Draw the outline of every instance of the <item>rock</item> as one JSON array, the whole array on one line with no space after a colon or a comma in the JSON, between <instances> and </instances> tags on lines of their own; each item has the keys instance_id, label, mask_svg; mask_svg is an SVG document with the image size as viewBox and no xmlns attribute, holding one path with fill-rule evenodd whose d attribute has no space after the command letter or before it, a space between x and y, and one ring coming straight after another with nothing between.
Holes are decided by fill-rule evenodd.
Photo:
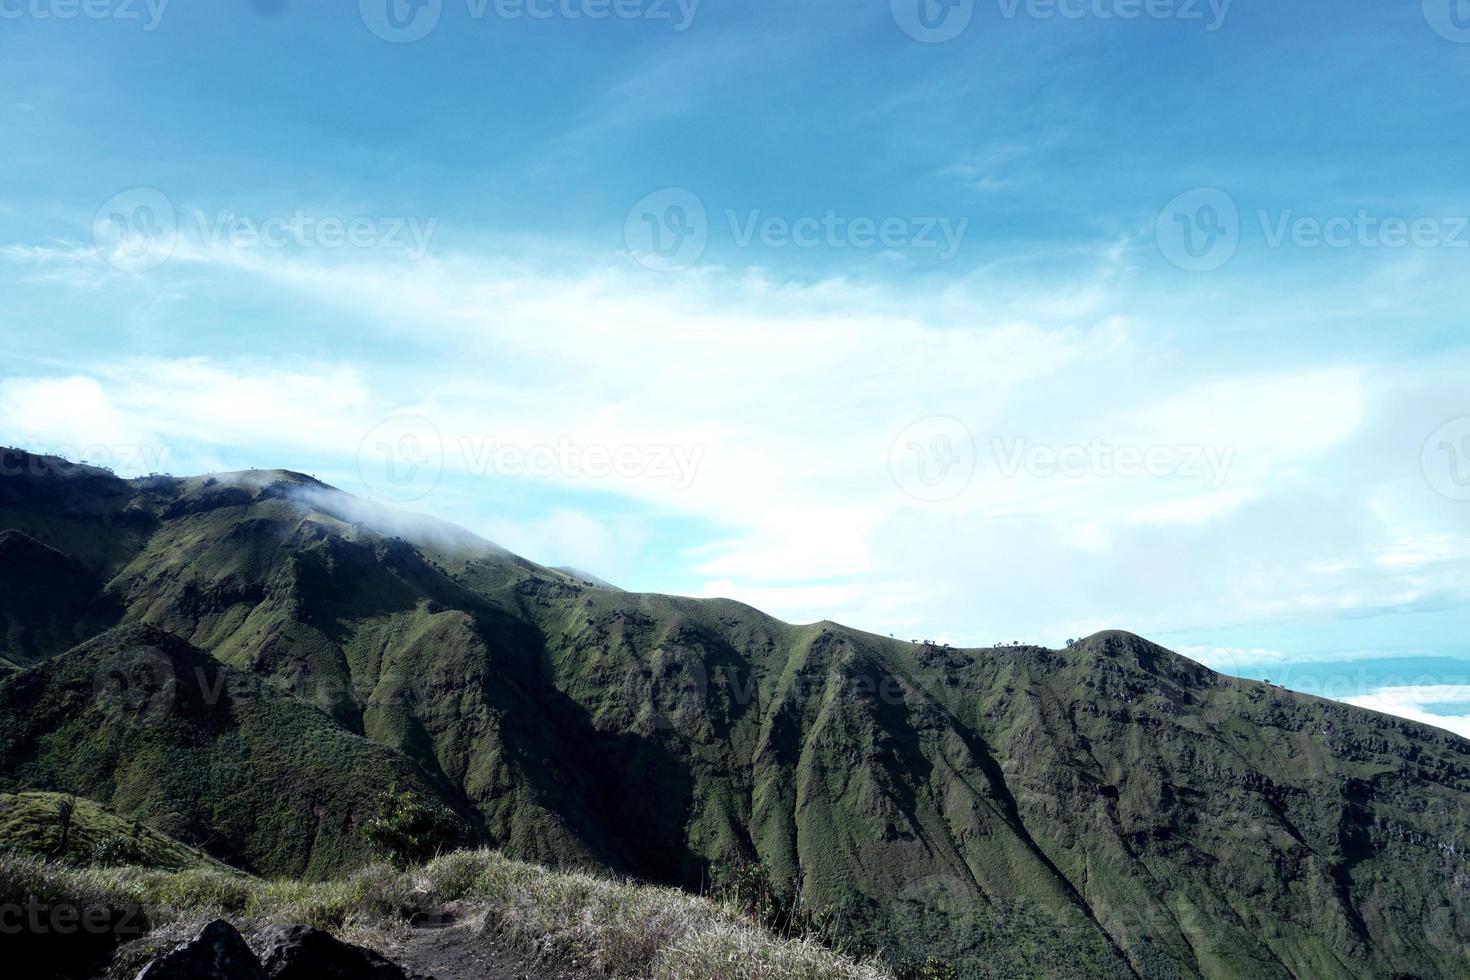
<instances>
[{"instance_id":1,"label":"rock","mask_svg":"<svg viewBox=\"0 0 1470 980\"><path fill-rule=\"evenodd\" d=\"M137 976L136 980L266 980L266 975L259 960L234 927L224 920L216 920L203 928L194 939L148 964Z\"/></svg>"},{"instance_id":2,"label":"rock","mask_svg":"<svg viewBox=\"0 0 1470 980\"><path fill-rule=\"evenodd\" d=\"M259 936L266 975L272 980L414 980L401 969L370 949L342 942L324 931L306 926L275 926L267 929Z\"/></svg>"}]
</instances>

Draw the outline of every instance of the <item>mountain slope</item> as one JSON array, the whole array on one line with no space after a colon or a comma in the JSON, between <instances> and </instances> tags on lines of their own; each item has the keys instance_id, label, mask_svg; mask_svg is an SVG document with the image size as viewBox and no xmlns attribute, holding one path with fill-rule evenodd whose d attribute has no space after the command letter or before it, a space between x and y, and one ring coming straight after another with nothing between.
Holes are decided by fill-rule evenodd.
<instances>
[{"instance_id":1,"label":"mountain slope","mask_svg":"<svg viewBox=\"0 0 1470 980\"><path fill-rule=\"evenodd\" d=\"M172 635L151 627L126 625L43 664L0 681L0 785L76 793L241 868L257 873L322 875L368 855L358 828L374 814L373 799L382 789L394 784L461 810L465 836L474 836L480 822L453 791L440 787L400 754L345 731L316 709L250 675L228 668Z\"/></svg>"},{"instance_id":2,"label":"mountain slope","mask_svg":"<svg viewBox=\"0 0 1470 980\"><path fill-rule=\"evenodd\" d=\"M300 475L277 472L126 481L29 456L18 476L0 479L0 529L26 535L17 553L36 578L58 582L56 605L0 602L6 624L0 658L40 666L0 686L41 685L74 655L45 663L83 632L126 621L166 630L320 708L322 723L387 748L452 803L472 808L489 842L531 860L597 866L698 888L718 864L755 857L879 946L953 958L974 975L1289 977L1455 976L1469 951L1470 744L1439 730L1222 676L1127 633L1103 633L1064 651L1023 648L959 650L894 641L827 623L791 626L734 602L690 600L595 587L442 525L383 512ZM77 789L75 765L47 770L48 788ZM126 758L82 756L100 779Z\"/></svg>"},{"instance_id":3,"label":"mountain slope","mask_svg":"<svg viewBox=\"0 0 1470 980\"><path fill-rule=\"evenodd\" d=\"M197 850L86 799L54 793L30 792L22 793L0 793L0 851L76 865L92 863L120 864L164 870L208 869L226 872L229 868Z\"/></svg>"}]
</instances>

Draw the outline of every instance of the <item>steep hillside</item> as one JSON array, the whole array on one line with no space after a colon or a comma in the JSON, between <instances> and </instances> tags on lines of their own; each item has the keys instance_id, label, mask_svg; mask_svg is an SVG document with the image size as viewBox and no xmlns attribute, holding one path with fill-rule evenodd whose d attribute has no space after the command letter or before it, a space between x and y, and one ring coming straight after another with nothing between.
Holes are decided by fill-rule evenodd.
<instances>
[{"instance_id":1,"label":"steep hillside","mask_svg":"<svg viewBox=\"0 0 1470 980\"><path fill-rule=\"evenodd\" d=\"M374 797L393 784L459 809L465 838L478 837L479 819L452 789L440 787L400 754L341 729L321 712L247 674L226 667L176 637L152 627L130 626L116 629L64 655L0 681L0 788L64 791L102 803L128 818L254 873L320 875L366 858L367 848L358 828L374 814Z\"/></svg>"},{"instance_id":2,"label":"steep hillside","mask_svg":"<svg viewBox=\"0 0 1470 980\"><path fill-rule=\"evenodd\" d=\"M114 803L137 784L133 728L93 743L80 732L105 721L84 695L86 649L47 662L82 634L124 621L170 631L227 665L286 688L326 732L384 753L339 791L350 813L357 788L421 772L424 787L469 812L487 841L521 858L598 867L698 888L720 864L756 858L878 947L954 959L971 975L1290 977L1458 976L1469 951L1470 744L1437 730L1223 676L1129 634L1103 633L1064 651L1024 648L957 650L880 638L831 623L792 627L736 603L625 593L533 564L452 528L379 511L303 476L276 472L127 482L28 456L18 475L0 480L0 522L32 578L57 582L54 602L1 602L0 658L37 667L0 684L0 771L18 784L83 792ZM239 765L258 767L239 786L299 786L282 744L303 744L297 733L266 748L229 739ZM199 811L199 764L153 756L148 766L182 771L171 806ZM247 822L216 811L201 822L226 821L242 856L251 854ZM293 860L349 847L342 844L296 845ZM44 720L16 722L45 704ZM47 744L41 733L77 725Z\"/></svg>"}]
</instances>

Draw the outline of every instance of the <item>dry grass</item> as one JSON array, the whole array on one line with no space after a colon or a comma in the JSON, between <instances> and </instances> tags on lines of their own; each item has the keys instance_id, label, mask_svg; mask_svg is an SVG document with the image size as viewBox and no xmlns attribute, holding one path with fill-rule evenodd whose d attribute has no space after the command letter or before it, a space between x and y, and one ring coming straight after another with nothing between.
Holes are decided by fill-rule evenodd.
<instances>
[{"instance_id":1,"label":"dry grass","mask_svg":"<svg viewBox=\"0 0 1470 980\"><path fill-rule=\"evenodd\" d=\"M650 976L655 980L701 980L705 978L736 978L740 980L871 980L890 976L873 965L854 962L810 941L772 941L769 936L742 924L719 924L686 934L679 942L665 950L652 962Z\"/></svg>"},{"instance_id":2,"label":"dry grass","mask_svg":"<svg viewBox=\"0 0 1470 980\"><path fill-rule=\"evenodd\" d=\"M33 893L81 905L141 905L155 929L154 941L141 944L144 951L174 941L198 923L223 916L250 932L273 923L302 923L330 929L347 939L389 952L406 937L408 920L415 912L450 907L487 912L490 924L508 938L551 959L575 960L595 975L634 980L892 980L877 966L857 963L811 942L780 940L740 918L731 908L678 891L569 872L554 872L488 851L465 851L446 855L408 872L377 864L334 882L268 881L212 870L166 872L132 868L69 868L43 864L28 858L0 856L0 902Z\"/></svg>"}]
</instances>

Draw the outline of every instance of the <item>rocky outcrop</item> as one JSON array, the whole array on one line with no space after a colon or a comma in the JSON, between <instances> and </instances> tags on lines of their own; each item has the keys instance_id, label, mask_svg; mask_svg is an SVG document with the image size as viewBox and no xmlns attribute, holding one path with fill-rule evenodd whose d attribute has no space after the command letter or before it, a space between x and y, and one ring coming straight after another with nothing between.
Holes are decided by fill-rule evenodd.
<instances>
[{"instance_id":1,"label":"rocky outcrop","mask_svg":"<svg viewBox=\"0 0 1470 980\"><path fill-rule=\"evenodd\" d=\"M266 975L259 960L234 927L224 920L216 920L203 928L193 939L171 952L154 960L142 969L135 980L266 980Z\"/></svg>"}]
</instances>

